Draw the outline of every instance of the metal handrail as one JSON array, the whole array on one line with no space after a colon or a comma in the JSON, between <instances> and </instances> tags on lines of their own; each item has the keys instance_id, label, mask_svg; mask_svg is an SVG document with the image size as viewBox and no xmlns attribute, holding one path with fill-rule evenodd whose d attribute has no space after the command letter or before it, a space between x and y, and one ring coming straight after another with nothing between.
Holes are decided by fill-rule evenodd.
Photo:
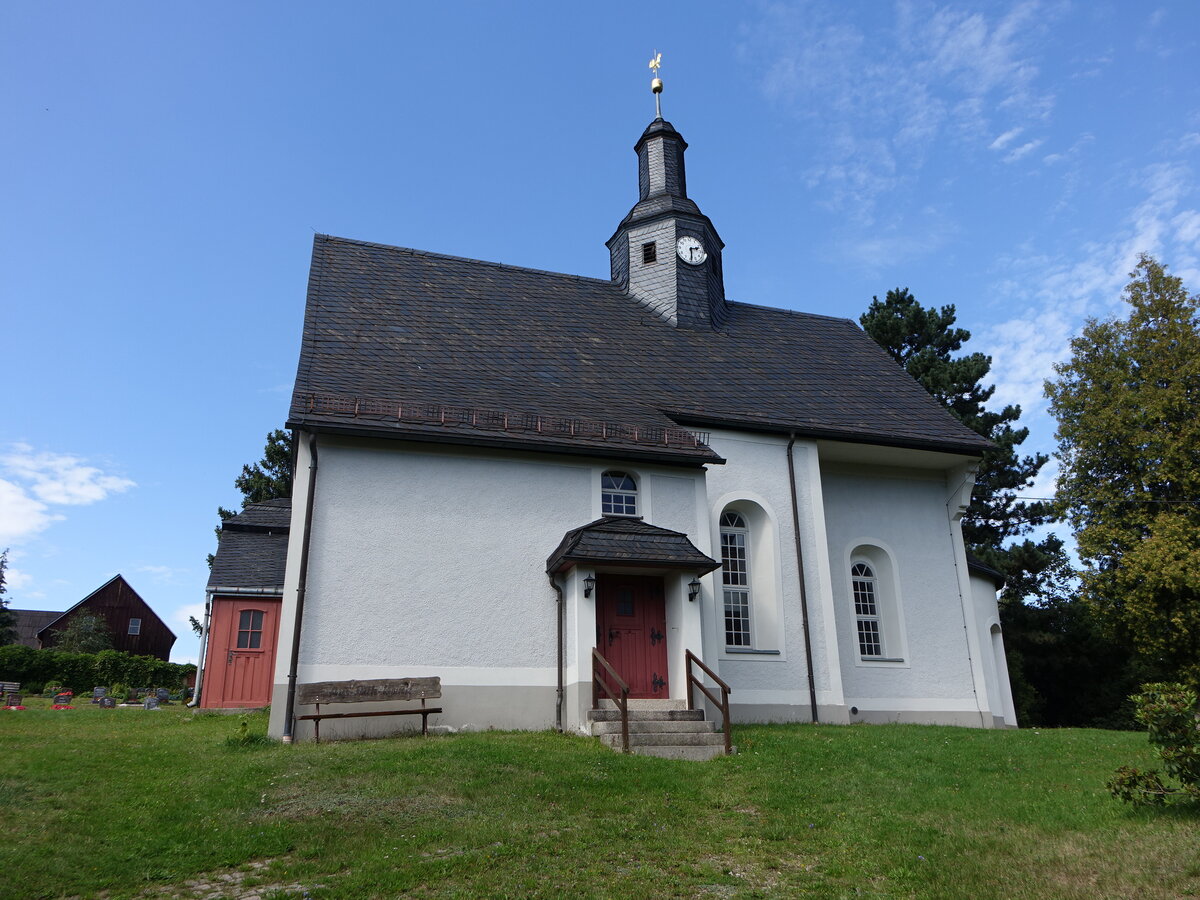
<instances>
[{"instance_id":1,"label":"metal handrail","mask_svg":"<svg viewBox=\"0 0 1200 900\"><path fill-rule=\"evenodd\" d=\"M686 650L687 692L688 710L695 709L694 698L692 687L696 685L712 703L720 708L722 715L725 750L726 755L730 755L732 751L729 705L729 696L731 689L718 675L690 650ZM695 674L692 669L693 663L700 667L721 689L722 695L719 701Z\"/></svg>"},{"instance_id":2,"label":"metal handrail","mask_svg":"<svg viewBox=\"0 0 1200 900\"><path fill-rule=\"evenodd\" d=\"M593 709L599 709L599 689L603 689L621 712L622 732L622 748L625 753L630 753L628 705L629 686L616 672L606 659L601 655L597 648L593 648L592 652L593 664L592 670L593 678L592 690L593 696ZM619 697L595 670L597 661L620 688Z\"/></svg>"}]
</instances>

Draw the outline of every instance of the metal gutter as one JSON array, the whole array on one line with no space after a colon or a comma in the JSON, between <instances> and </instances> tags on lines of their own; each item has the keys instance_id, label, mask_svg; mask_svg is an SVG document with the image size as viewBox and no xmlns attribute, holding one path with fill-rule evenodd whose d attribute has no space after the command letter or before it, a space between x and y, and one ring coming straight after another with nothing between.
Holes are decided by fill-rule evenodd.
<instances>
[{"instance_id":1,"label":"metal gutter","mask_svg":"<svg viewBox=\"0 0 1200 900\"><path fill-rule=\"evenodd\" d=\"M309 441L310 462L308 484L306 494L305 519L302 543L295 615L284 713L283 732L281 739L283 743L293 743L294 712L301 627L306 587L318 462L316 435L310 432Z\"/></svg>"},{"instance_id":2,"label":"metal gutter","mask_svg":"<svg viewBox=\"0 0 1200 900\"><path fill-rule=\"evenodd\" d=\"M556 645L557 665L556 714L556 731L562 732L563 728L564 682L564 630L565 604L563 591L551 573L547 573L551 585L557 595L557 641Z\"/></svg>"},{"instance_id":3,"label":"metal gutter","mask_svg":"<svg viewBox=\"0 0 1200 900\"><path fill-rule=\"evenodd\" d=\"M193 699L187 704L187 708L196 708L201 700L201 694L206 661L206 654L210 628L213 591L207 589L204 618L198 658L197 677Z\"/></svg>"},{"instance_id":4,"label":"metal gutter","mask_svg":"<svg viewBox=\"0 0 1200 900\"><path fill-rule=\"evenodd\" d=\"M793 448L797 436L792 432L786 449L794 535L802 616L802 625L804 639L812 722L819 722L813 667L813 656L811 646L810 623L805 584L805 573L801 543Z\"/></svg>"}]
</instances>

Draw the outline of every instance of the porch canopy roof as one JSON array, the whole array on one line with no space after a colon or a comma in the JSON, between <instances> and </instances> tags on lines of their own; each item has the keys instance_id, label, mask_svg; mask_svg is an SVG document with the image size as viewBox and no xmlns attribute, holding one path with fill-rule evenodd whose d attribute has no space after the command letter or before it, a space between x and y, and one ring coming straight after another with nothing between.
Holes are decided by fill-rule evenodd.
<instances>
[{"instance_id":1,"label":"porch canopy roof","mask_svg":"<svg viewBox=\"0 0 1200 900\"><path fill-rule=\"evenodd\" d=\"M685 534L650 525L639 517L606 516L568 532L547 561L547 572L552 573L562 572L577 564L597 564L679 569L705 574L721 566L694 546Z\"/></svg>"}]
</instances>

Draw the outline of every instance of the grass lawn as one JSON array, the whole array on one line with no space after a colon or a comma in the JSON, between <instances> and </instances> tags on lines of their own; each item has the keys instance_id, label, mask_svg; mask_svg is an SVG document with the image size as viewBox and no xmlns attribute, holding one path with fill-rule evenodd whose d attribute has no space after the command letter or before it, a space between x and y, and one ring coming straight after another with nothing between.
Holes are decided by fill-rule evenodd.
<instances>
[{"instance_id":1,"label":"grass lawn","mask_svg":"<svg viewBox=\"0 0 1200 900\"><path fill-rule=\"evenodd\" d=\"M175 705L158 711L100 710L84 701L75 711L52 711L36 698L24 712L0 712L0 898L253 896L267 898L486 897L724 897L1165 898L1200 896L1200 810L1130 810L1109 797L1103 785L1116 765L1151 763L1145 735L1084 730L1001 732L918 726L747 726L734 729L740 755L703 764L621 756L585 739L548 733L492 733L312 745L236 744L238 717L195 716ZM265 716L250 717L251 734L266 732Z\"/></svg>"}]
</instances>

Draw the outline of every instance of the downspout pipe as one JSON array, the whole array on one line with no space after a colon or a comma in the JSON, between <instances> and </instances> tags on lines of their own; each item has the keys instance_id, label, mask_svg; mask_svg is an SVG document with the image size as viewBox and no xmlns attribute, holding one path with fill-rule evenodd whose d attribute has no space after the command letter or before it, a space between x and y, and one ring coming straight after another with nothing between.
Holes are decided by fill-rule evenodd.
<instances>
[{"instance_id":1,"label":"downspout pipe","mask_svg":"<svg viewBox=\"0 0 1200 900\"><path fill-rule=\"evenodd\" d=\"M561 733L563 729L564 683L564 630L565 606L563 590L554 577L553 573L547 573L551 585L557 595L557 642L556 646L557 662L556 719L556 730Z\"/></svg>"},{"instance_id":2,"label":"downspout pipe","mask_svg":"<svg viewBox=\"0 0 1200 900\"><path fill-rule=\"evenodd\" d=\"M812 722L819 722L814 676L809 613L805 584L805 573L800 531L800 525L793 449L796 437L793 431L786 449L796 558L798 569L798 579L802 616L802 621Z\"/></svg>"},{"instance_id":3,"label":"downspout pipe","mask_svg":"<svg viewBox=\"0 0 1200 900\"><path fill-rule=\"evenodd\" d=\"M205 611L198 658L197 677L193 699L187 703L187 708L196 708L200 703L206 660L207 645L209 637L213 592L207 590L206 595Z\"/></svg>"},{"instance_id":4,"label":"downspout pipe","mask_svg":"<svg viewBox=\"0 0 1200 900\"><path fill-rule=\"evenodd\" d=\"M317 442L315 433L309 436L309 449L310 463L305 505L305 521L302 541L296 605L284 714L283 732L281 739L283 743L293 743L295 694L302 621L306 588L318 462Z\"/></svg>"}]
</instances>

